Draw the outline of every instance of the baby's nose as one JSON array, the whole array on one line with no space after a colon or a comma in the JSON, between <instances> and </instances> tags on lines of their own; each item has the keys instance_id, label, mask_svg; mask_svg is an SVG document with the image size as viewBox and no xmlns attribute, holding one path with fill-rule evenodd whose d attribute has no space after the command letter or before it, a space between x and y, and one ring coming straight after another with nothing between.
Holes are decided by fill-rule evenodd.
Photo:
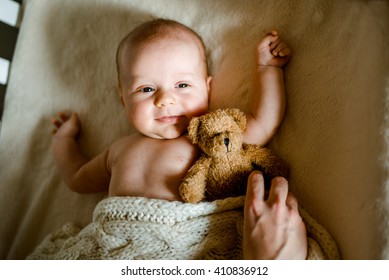
<instances>
[{"instance_id":1,"label":"baby's nose","mask_svg":"<svg viewBox=\"0 0 389 280\"><path fill-rule=\"evenodd\" d=\"M168 105L174 105L175 103L175 99L173 95L173 94L166 93L162 92L164 93L160 93L156 98L154 103L158 108L170 106Z\"/></svg>"}]
</instances>

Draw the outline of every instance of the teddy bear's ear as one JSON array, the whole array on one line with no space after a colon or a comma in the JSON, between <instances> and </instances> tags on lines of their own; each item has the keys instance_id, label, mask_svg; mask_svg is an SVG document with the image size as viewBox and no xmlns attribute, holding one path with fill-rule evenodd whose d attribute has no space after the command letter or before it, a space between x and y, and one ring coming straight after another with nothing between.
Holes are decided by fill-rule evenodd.
<instances>
[{"instance_id":1,"label":"teddy bear's ear","mask_svg":"<svg viewBox=\"0 0 389 280\"><path fill-rule=\"evenodd\" d=\"M242 131L245 131L246 127L246 117L244 113L238 109L236 108L228 108L227 110L226 108L226 113L233 117L233 118L238 125Z\"/></svg>"},{"instance_id":2,"label":"teddy bear's ear","mask_svg":"<svg viewBox=\"0 0 389 280\"><path fill-rule=\"evenodd\" d=\"M198 143L198 130L201 122L201 118L199 117L193 117L190 122L187 131L188 129L188 137L194 145Z\"/></svg>"}]
</instances>

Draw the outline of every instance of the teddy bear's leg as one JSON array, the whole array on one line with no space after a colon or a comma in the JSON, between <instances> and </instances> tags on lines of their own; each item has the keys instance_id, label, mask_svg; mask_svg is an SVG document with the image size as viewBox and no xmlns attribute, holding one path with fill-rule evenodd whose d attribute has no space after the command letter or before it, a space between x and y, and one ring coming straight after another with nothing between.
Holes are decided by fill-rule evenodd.
<instances>
[{"instance_id":1,"label":"teddy bear's leg","mask_svg":"<svg viewBox=\"0 0 389 280\"><path fill-rule=\"evenodd\" d=\"M199 202L205 198L205 189L204 185L199 182L198 183L198 178L187 178L180 186L179 191L182 198L184 202L195 203Z\"/></svg>"},{"instance_id":2,"label":"teddy bear's leg","mask_svg":"<svg viewBox=\"0 0 389 280\"><path fill-rule=\"evenodd\" d=\"M180 186L179 192L184 202L196 203L204 199L205 195L205 190L207 179L207 175L209 164L201 160L199 160L188 172Z\"/></svg>"}]
</instances>

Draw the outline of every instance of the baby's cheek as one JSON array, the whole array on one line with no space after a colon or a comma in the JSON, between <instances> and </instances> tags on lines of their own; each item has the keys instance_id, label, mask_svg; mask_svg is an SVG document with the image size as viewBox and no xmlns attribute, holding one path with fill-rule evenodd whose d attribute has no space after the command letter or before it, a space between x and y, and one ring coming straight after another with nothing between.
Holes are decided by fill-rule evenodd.
<instances>
[{"instance_id":1,"label":"baby's cheek","mask_svg":"<svg viewBox=\"0 0 389 280\"><path fill-rule=\"evenodd\" d=\"M208 103L204 103L206 104L200 104L196 107L195 107L191 110L192 112L191 111L191 116L189 117L197 117L205 114L208 113Z\"/></svg>"}]
</instances>

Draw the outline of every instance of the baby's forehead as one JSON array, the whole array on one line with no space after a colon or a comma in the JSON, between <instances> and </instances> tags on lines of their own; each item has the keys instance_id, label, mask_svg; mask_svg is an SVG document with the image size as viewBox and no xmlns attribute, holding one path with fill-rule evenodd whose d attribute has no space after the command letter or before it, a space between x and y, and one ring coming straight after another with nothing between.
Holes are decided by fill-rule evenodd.
<instances>
[{"instance_id":1,"label":"baby's forehead","mask_svg":"<svg viewBox=\"0 0 389 280\"><path fill-rule=\"evenodd\" d=\"M166 30L160 34L155 34L151 36L144 37L140 36L136 36L135 38L132 38L126 42L126 44L129 50L133 49L134 50L138 50L147 47L151 45L157 45L162 44L166 42L170 42L177 41L177 42L189 45L201 45L201 43L194 34L183 28L177 27L169 27L169 30Z\"/></svg>"},{"instance_id":2,"label":"baby's forehead","mask_svg":"<svg viewBox=\"0 0 389 280\"><path fill-rule=\"evenodd\" d=\"M200 41L196 40L195 36L184 30L177 30L177 32L169 34L165 34L165 36L160 36L141 41L129 40L123 45L120 57L120 62L128 62L129 58L131 61L143 53L147 53L151 48L163 46L164 44L168 45L175 44L183 46L184 45L189 47L193 50L197 50L199 55L205 63L205 51L202 46Z\"/></svg>"}]
</instances>

